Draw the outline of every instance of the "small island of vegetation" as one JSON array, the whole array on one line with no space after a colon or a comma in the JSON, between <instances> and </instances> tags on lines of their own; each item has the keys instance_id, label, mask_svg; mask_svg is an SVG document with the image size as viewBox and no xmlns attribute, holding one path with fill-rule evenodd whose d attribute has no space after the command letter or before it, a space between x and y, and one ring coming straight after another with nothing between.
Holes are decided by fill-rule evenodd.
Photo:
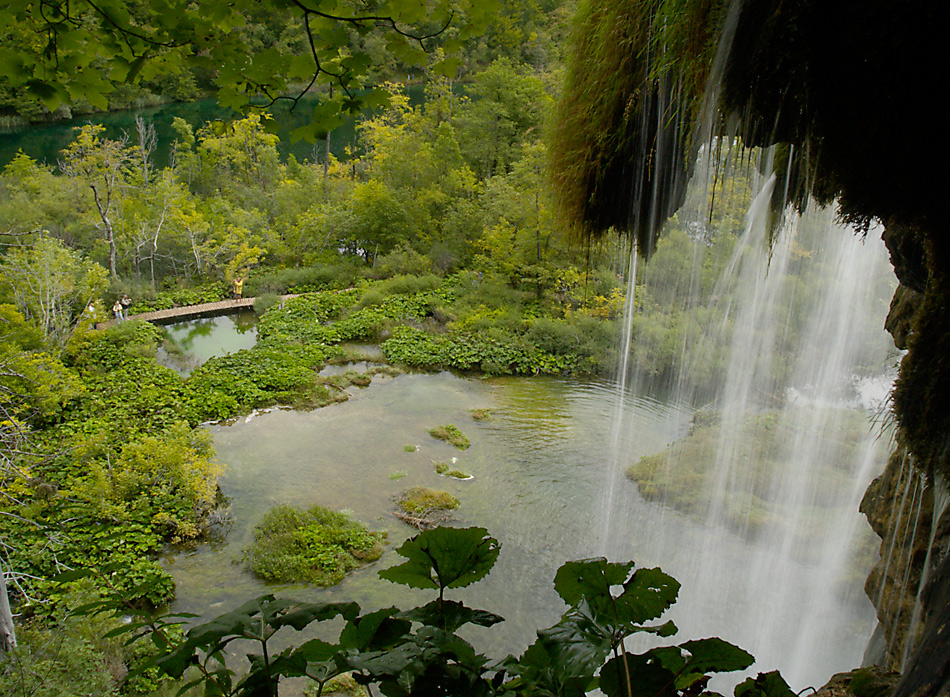
<instances>
[{"instance_id":1,"label":"small island of vegetation","mask_svg":"<svg viewBox=\"0 0 950 697\"><path fill-rule=\"evenodd\" d=\"M306 583L318 586L330 586L339 583L347 573L377 559L382 555L386 532L372 532L363 524L348 514L317 505L305 510L285 505L278 505L267 512L254 529L254 541L244 552L244 563L254 574L267 581L287 583Z\"/></svg>"}]
</instances>

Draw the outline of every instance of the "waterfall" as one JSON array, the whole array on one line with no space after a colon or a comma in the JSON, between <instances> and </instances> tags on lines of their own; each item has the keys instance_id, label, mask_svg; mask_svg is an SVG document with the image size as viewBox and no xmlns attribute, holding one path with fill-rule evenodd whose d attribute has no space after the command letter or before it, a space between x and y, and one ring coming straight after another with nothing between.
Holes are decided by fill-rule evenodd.
<instances>
[{"instance_id":1,"label":"waterfall","mask_svg":"<svg viewBox=\"0 0 950 697\"><path fill-rule=\"evenodd\" d=\"M876 618L862 585L873 560L873 537L857 506L871 479L882 471L889 441L872 422L874 405L859 405L857 380L886 371L892 345L882 326L893 283L886 252L874 230L865 237L834 223L834 210L810 210L801 216L789 214L775 227L767 212L776 178L759 174L769 163L734 168L726 174L736 198L727 201L722 175L710 184L721 188L713 214L708 213L709 186L693 186L686 204L660 239L655 257L639 272L641 287L631 266L620 388L666 392L672 401L699 409L690 430L664 452L632 463L615 446L636 434L614 435L609 456L604 515L598 534L610 556L663 566L684 584L673 618L688 637L718 635L749 650L758 659L752 672L779 669L794 689L821 685L834 672L858 666ZM725 220L738 204L752 200L740 229ZM669 301L676 309L665 316L655 309ZM628 466L636 486L620 481ZM658 369L659 355L670 364ZM620 417L614 429L626 428Z\"/></svg>"}]
</instances>

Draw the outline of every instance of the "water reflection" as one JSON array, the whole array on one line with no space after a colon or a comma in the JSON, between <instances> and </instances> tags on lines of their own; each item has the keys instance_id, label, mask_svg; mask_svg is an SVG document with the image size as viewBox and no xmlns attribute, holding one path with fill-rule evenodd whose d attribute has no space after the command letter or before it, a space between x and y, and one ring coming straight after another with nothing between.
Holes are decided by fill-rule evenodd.
<instances>
[{"instance_id":1,"label":"water reflection","mask_svg":"<svg viewBox=\"0 0 950 697\"><path fill-rule=\"evenodd\" d=\"M159 352L158 358L161 363L186 376L197 367L212 357L225 355L253 347L257 341L256 316L253 311L241 311L226 316L208 317L177 323L164 327L165 341Z\"/></svg>"}]
</instances>

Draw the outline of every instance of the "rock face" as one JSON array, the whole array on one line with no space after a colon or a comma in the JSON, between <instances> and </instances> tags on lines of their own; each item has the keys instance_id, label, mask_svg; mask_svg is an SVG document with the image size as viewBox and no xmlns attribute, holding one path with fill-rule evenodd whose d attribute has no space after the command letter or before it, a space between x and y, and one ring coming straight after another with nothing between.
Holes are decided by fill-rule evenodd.
<instances>
[{"instance_id":1,"label":"rock face","mask_svg":"<svg viewBox=\"0 0 950 697\"><path fill-rule=\"evenodd\" d=\"M898 348L908 350L901 365L893 406L898 420L897 447L882 475L871 484L860 506L882 541L880 560L869 576L865 589L878 610L880 640L865 658L905 673L897 695L931 695L947 690L950 674L950 623L947 618L950 595L950 516L946 515L950 493L947 487L948 406L946 389L950 376L946 347L950 340L946 307L950 299L950 285L941 243L930 230L891 220L883 237L900 283L892 300L885 325Z\"/></svg>"},{"instance_id":2,"label":"rock face","mask_svg":"<svg viewBox=\"0 0 950 697\"><path fill-rule=\"evenodd\" d=\"M867 517L873 529L882 539L880 560L870 573L865 586L867 594L877 608L882 639L866 658L867 662L880 664L899 671L907 661L920 638L924 623L925 605L918 599L923 587L934 578L933 572L942 560L941 550L945 550L950 526L946 518L935 525L935 489L913 464L913 458L902 448L892 454L884 473L871 484L861 504L861 510Z\"/></svg>"}]
</instances>

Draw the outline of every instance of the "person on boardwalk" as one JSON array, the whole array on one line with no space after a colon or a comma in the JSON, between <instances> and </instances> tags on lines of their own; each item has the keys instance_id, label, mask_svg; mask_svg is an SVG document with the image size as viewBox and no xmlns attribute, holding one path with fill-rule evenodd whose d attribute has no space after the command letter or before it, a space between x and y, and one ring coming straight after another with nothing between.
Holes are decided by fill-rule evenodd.
<instances>
[{"instance_id":1,"label":"person on boardwalk","mask_svg":"<svg viewBox=\"0 0 950 697\"><path fill-rule=\"evenodd\" d=\"M117 298L112 308L116 321L120 322L124 320L124 315L123 306L120 300Z\"/></svg>"},{"instance_id":2,"label":"person on boardwalk","mask_svg":"<svg viewBox=\"0 0 950 697\"><path fill-rule=\"evenodd\" d=\"M132 302L131 297L127 294L123 294L119 300L122 306L123 312L123 317L124 319Z\"/></svg>"},{"instance_id":3,"label":"person on boardwalk","mask_svg":"<svg viewBox=\"0 0 950 697\"><path fill-rule=\"evenodd\" d=\"M243 288L243 284L244 280L243 276L236 276L232 282L232 297L239 300L242 298Z\"/></svg>"}]
</instances>

